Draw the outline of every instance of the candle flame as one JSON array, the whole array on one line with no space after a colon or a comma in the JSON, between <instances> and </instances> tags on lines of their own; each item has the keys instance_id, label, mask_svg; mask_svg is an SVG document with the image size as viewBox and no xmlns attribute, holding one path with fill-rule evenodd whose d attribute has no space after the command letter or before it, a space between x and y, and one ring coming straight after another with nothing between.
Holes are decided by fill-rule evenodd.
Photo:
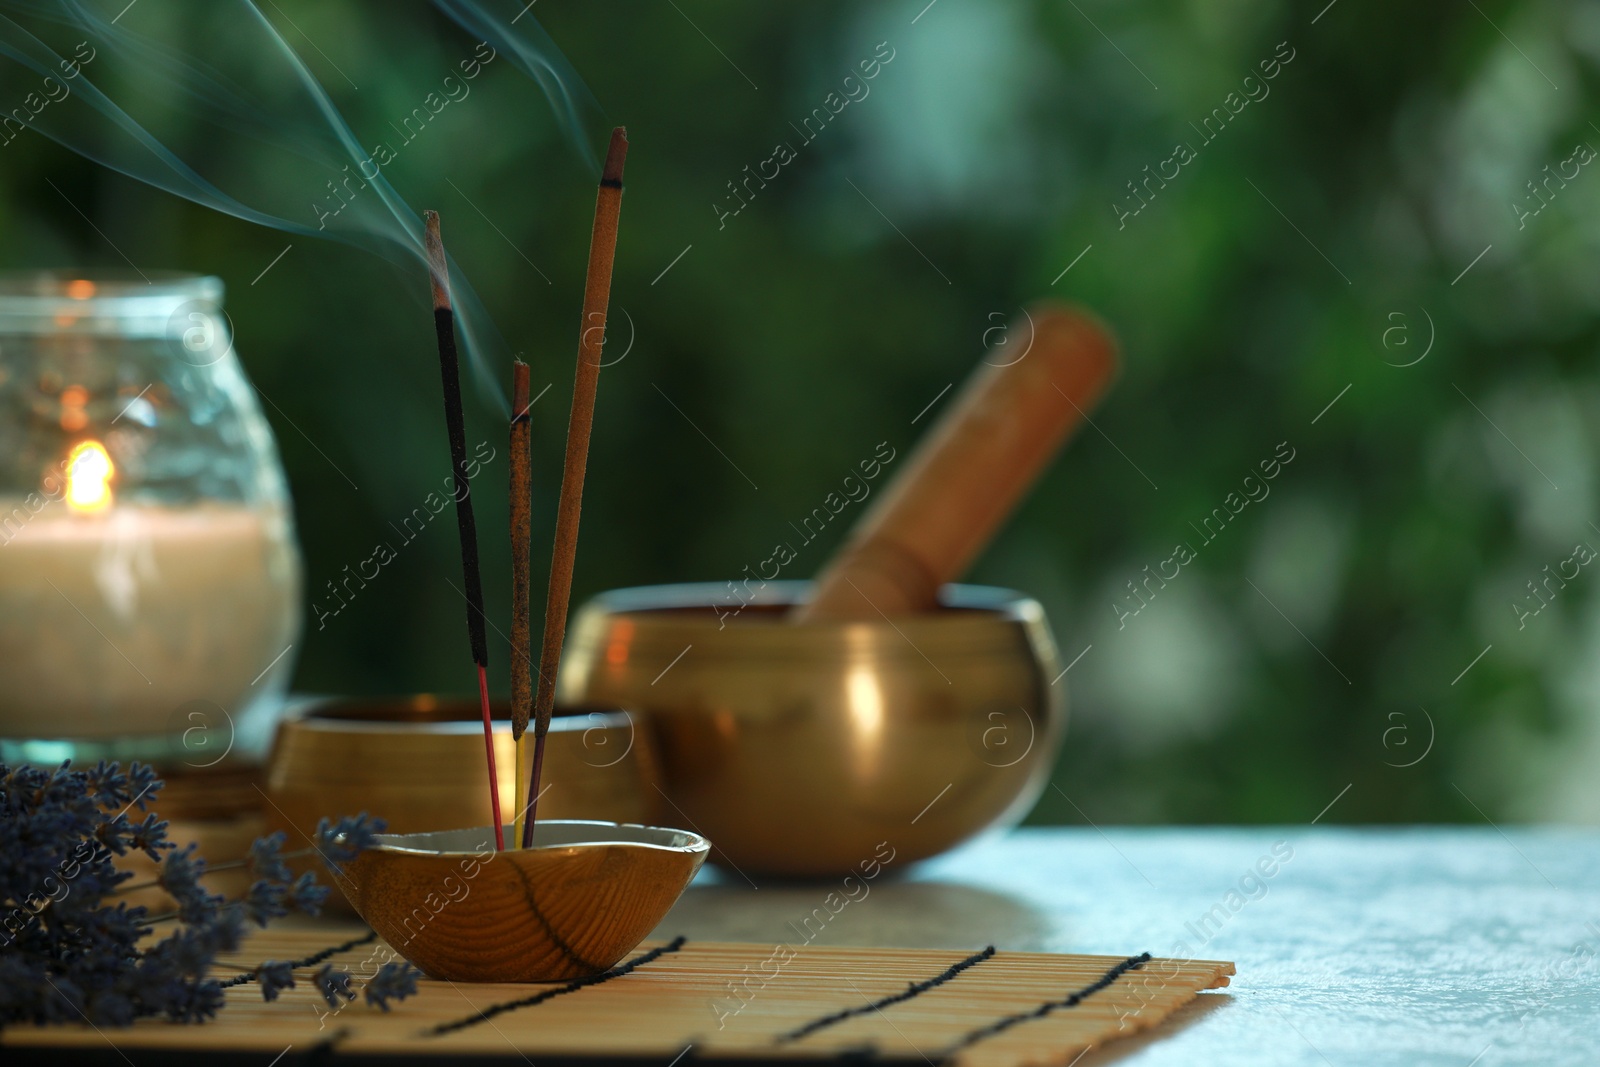
<instances>
[{"instance_id":1,"label":"candle flame","mask_svg":"<svg viewBox=\"0 0 1600 1067\"><path fill-rule=\"evenodd\" d=\"M99 441L89 440L75 445L68 457L66 498L69 508L76 513L94 513L105 509L112 503L112 493L109 483L115 472L115 468L104 446Z\"/></svg>"}]
</instances>

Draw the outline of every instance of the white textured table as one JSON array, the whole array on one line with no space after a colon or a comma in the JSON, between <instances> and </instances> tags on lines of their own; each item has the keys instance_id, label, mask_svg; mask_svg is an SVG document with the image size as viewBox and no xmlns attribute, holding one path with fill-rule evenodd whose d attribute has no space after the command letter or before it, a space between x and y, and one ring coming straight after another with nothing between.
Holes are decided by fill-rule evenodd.
<instances>
[{"instance_id":1,"label":"white textured table","mask_svg":"<svg viewBox=\"0 0 1600 1067\"><path fill-rule=\"evenodd\" d=\"M751 886L737 874L704 873L657 932L695 937L817 944L959 947L1155 955L1234 960L1239 971L1230 990L1209 995L1150 1037L1120 1042L1079 1062L1149 1065L1229 1064L1494 1067L1501 1064L1600 1065L1600 830L1435 828L1388 830L1291 827L1232 829L1034 829L993 837L870 884L852 889L857 901L824 906L831 884ZM1293 855L1263 879L1256 866L1278 842Z\"/></svg>"}]
</instances>

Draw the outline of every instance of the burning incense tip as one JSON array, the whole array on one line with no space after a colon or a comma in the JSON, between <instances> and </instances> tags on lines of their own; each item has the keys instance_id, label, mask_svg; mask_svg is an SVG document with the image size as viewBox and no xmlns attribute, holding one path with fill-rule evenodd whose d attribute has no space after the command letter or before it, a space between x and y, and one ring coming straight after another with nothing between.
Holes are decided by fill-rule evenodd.
<instances>
[{"instance_id":1,"label":"burning incense tip","mask_svg":"<svg viewBox=\"0 0 1600 1067\"><path fill-rule=\"evenodd\" d=\"M436 311L451 309L452 305L447 264L440 231L440 220L437 212L433 210L424 210L425 247L430 276L433 306Z\"/></svg>"},{"instance_id":2,"label":"burning incense tip","mask_svg":"<svg viewBox=\"0 0 1600 1067\"><path fill-rule=\"evenodd\" d=\"M524 420L528 417L530 385L530 371L528 365L518 358L513 360L513 390L512 411L514 420Z\"/></svg>"},{"instance_id":3,"label":"burning incense tip","mask_svg":"<svg viewBox=\"0 0 1600 1067\"><path fill-rule=\"evenodd\" d=\"M615 127L612 132L602 174L601 186L621 188L624 163L628 148L628 142L625 127Z\"/></svg>"}]
</instances>

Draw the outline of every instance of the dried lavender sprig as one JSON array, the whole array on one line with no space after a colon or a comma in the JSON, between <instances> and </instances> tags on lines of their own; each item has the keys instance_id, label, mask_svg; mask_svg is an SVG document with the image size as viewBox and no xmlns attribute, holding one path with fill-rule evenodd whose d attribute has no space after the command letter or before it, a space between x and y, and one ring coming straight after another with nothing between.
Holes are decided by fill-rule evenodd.
<instances>
[{"instance_id":1,"label":"dried lavender sprig","mask_svg":"<svg viewBox=\"0 0 1600 1067\"><path fill-rule=\"evenodd\" d=\"M223 983L208 976L218 953L237 951L248 920L265 923L292 906L315 911L328 891L307 874L290 883L279 839L268 836L251 849L250 862L259 877L248 895L231 903L198 885L208 869L192 845L179 849L166 840L166 824L152 815L135 822L127 812L145 808L162 786L152 767L103 762L91 769L0 766L0 900L11 903L0 915L0 1024L91 1021L96 1026L124 1026L149 1015L189 1023L212 1018L223 1003ZM147 939L154 921L146 908L108 900L134 876L113 866L116 857L138 849L160 862L157 883L178 901L178 928L159 940ZM351 859L382 827L364 815L319 827L318 847L335 863ZM331 969L318 982L326 995L344 996L348 988ZM380 987L380 997L398 998Z\"/></svg>"},{"instance_id":2,"label":"dried lavender sprig","mask_svg":"<svg viewBox=\"0 0 1600 1067\"><path fill-rule=\"evenodd\" d=\"M281 830L265 837L257 838L251 847L249 855L244 858L207 865L207 874L250 867L257 878L272 881L289 881L293 876L282 861L311 857L320 853L315 846L280 852L285 836ZM160 887L160 880L153 880L119 887L118 894L127 894L147 889Z\"/></svg>"}]
</instances>

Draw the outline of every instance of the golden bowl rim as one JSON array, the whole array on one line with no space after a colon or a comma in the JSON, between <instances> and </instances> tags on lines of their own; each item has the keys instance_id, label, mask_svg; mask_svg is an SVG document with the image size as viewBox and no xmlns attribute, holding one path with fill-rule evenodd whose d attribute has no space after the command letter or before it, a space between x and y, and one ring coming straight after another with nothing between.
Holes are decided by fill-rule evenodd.
<instances>
[{"instance_id":1,"label":"golden bowl rim","mask_svg":"<svg viewBox=\"0 0 1600 1067\"><path fill-rule=\"evenodd\" d=\"M475 715L479 705L476 697L435 695L428 692L404 695L371 697L351 697L329 696L309 699L286 714L280 725L298 730L321 733L385 734L407 736L431 734L443 736L469 735L482 736L483 722L479 717L435 721L391 719L342 719L325 717L326 709L341 707L392 707L403 710L418 700L433 699L440 705L470 706ZM550 731L556 733L587 731L593 729L622 729L630 725L632 717L628 709L611 705L569 705L566 711L558 703L550 720ZM493 733L512 733L509 717L492 720ZM497 700L490 703L508 706L509 700ZM596 724L593 716L599 716L602 721Z\"/></svg>"},{"instance_id":2,"label":"golden bowl rim","mask_svg":"<svg viewBox=\"0 0 1600 1067\"><path fill-rule=\"evenodd\" d=\"M714 608L740 605L740 599L728 600L727 582L691 581L621 587L600 592L584 603L584 609L599 609L610 615L667 617L667 613L709 609L712 613L705 621L718 622ZM945 583L939 591L939 611L896 618L900 624L912 618L920 625L975 621L975 617L992 616L995 621L1029 621L1043 612L1037 599L1021 591L1005 587L964 583ZM806 601L815 583L811 580L776 579L764 582L743 606L762 608L791 607ZM843 628L862 624L883 625L885 620L826 620L797 622L758 612L745 626L781 623L790 628ZM698 620L678 614L673 620L686 624Z\"/></svg>"},{"instance_id":3,"label":"golden bowl rim","mask_svg":"<svg viewBox=\"0 0 1600 1067\"><path fill-rule=\"evenodd\" d=\"M489 825L401 834L380 833L374 835L372 844L363 849L363 854L371 852L400 856L491 859L497 856L567 853L589 847L625 847L647 851L704 856L710 853L711 842L698 832L639 823L622 823L605 820L552 819L538 821L536 826L581 827L585 826L644 831L688 839L677 845L651 841L597 838L491 851L415 848L396 843L396 839L432 838L447 835L483 832L486 842L493 834ZM507 823L502 830L509 841L514 827Z\"/></svg>"},{"instance_id":4,"label":"golden bowl rim","mask_svg":"<svg viewBox=\"0 0 1600 1067\"><path fill-rule=\"evenodd\" d=\"M1043 604L1027 594L1001 587L948 584L940 591L944 610L890 617L795 622L781 609L808 596L809 582L773 581L743 608L725 601L732 596L724 583L679 583L621 588L597 594L581 607L569 632L569 648L591 659L604 654L607 642L624 640L639 653L672 657L693 644L691 674L754 663L823 664L831 670L866 661L913 663L935 656L983 657L1014 648L1019 638L1032 641L1049 633ZM631 692L617 702L628 705Z\"/></svg>"}]
</instances>

